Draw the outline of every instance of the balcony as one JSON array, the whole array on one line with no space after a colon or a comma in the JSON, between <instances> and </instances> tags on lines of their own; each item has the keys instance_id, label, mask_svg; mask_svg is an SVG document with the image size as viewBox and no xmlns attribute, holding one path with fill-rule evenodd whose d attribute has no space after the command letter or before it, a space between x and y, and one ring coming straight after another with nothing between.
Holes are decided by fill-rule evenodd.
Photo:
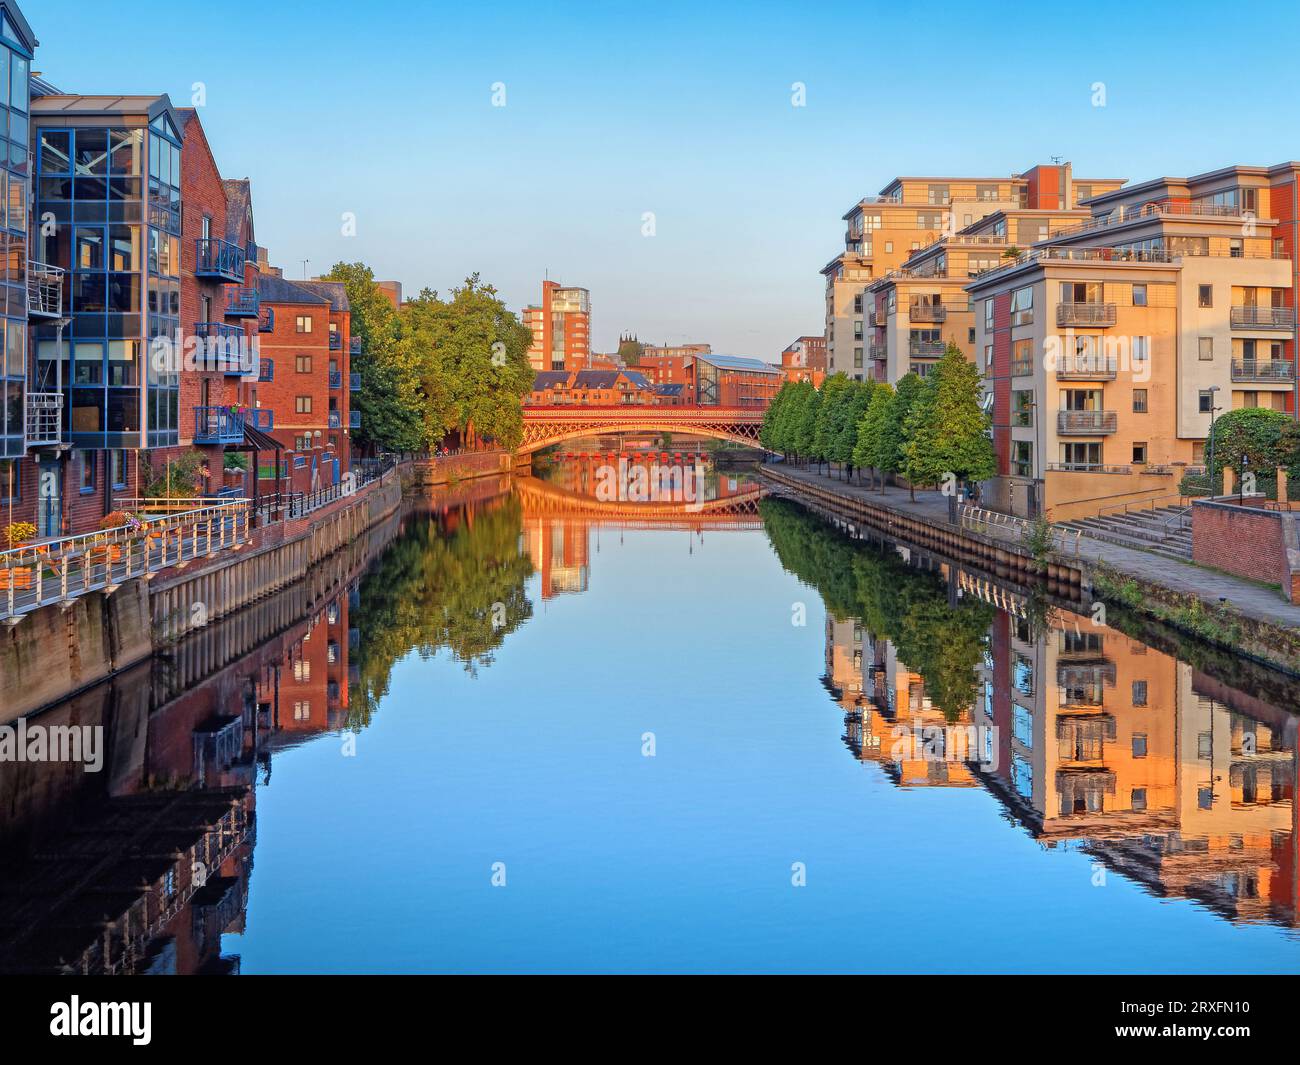
<instances>
[{"instance_id":1,"label":"balcony","mask_svg":"<svg viewBox=\"0 0 1300 1065\"><path fill-rule=\"evenodd\" d=\"M1230 324L1233 329L1253 329L1290 331L1294 329L1296 321L1294 308L1284 307L1234 307L1230 308Z\"/></svg>"},{"instance_id":2,"label":"balcony","mask_svg":"<svg viewBox=\"0 0 1300 1065\"><path fill-rule=\"evenodd\" d=\"M274 411L268 408L252 408L246 410L247 424L264 432L271 432L274 428Z\"/></svg>"},{"instance_id":3,"label":"balcony","mask_svg":"<svg viewBox=\"0 0 1300 1065\"><path fill-rule=\"evenodd\" d=\"M946 307L941 304L934 303L930 304L918 303L909 306L909 321L917 323L941 323L946 321Z\"/></svg>"},{"instance_id":4,"label":"balcony","mask_svg":"<svg viewBox=\"0 0 1300 1065\"><path fill-rule=\"evenodd\" d=\"M275 316L274 309L269 307L261 308L258 324L258 332L263 334L273 332L275 327Z\"/></svg>"},{"instance_id":5,"label":"balcony","mask_svg":"<svg viewBox=\"0 0 1300 1065\"><path fill-rule=\"evenodd\" d=\"M1114 357L1090 356L1068 356L1060 359L1056 371L1057 380L1115 380L1118 369L1118 360Z\"/></svg>"},{"instance_id":6,"label":"balcony","mask_svg":"<svg viewBox=\"0 0 1300 1065\"><path fill-rule=\"evenodd\" d=\"M350 339L349 344L349 351L351 356L359 356L362 352L362 339L355 337Z\"/></svg>"},{"instance_id":7,"label":"balcony","mask_svg":"<svg viewBox=\"0 0 1300 1065\"><path fill-rule=\"evenodd\" d=\"M349 414L349 429L359 429L361 426L361 413L357 411L351 411Z\"/></svg>"},{"instance_id":8,"label":"balcony","mask_svg":"<svg viewBox=\"0 0 1300 1065\"><path fill-rule=\"evenodd\" d=\"M872 321L875 327L885 327L887 324L888 312L884 310L875 310L872 315Z\"/></svg>"},{"instance_id":9,"label":"balcony","mask_svg":"<svg viewBox=\"0 0 1300 1065\"><path fill-rule=\"evenodd\" d=\"M194 407L195 417L195 428L192 441L199 445L221 445L239 443L243 440L245 423L242 414L236 412L227 407Z\"/></svg>"},{"instance_id":10,"label":"balcony","mask_svg":"<svg viewBox=\"0 0 1300 1065\"><path fill-rule=\"evenodd\" d=\"M196 239L197 261L195 272L196 277L233 283L243 283L246 258L245 250L227 241L216 238Z\"/></svg>"},{"instance_id":11,"label":"balcony","mask_svg":"<svg viewBox=\"0 0 1300 1065\"><path fill-rule=\"evenodd\" d=\"M1063 410L1058 412L1058 435L1104 435L1116 433L1117 428L1117 411L1075 411Z\"/></svg>"},{"instance_id":12,"label":"balcony","mask_svg":"<svg viewBox=\"0 0 1300 1065\"><path fill-rule=\"evenodd\" d=\"M1116 305L1112 303L1099 303L1077 302L1057 304L1057 327L1079 326L1084 327L1104 327L1113 326L1116 322Z\"/></svg>"},{"instance_id":13,"label":"balcony","mask_svg":"<svg viewBox=\"0 0 1300 1065\"><path fill-rule=\"evenodd\" d=\"M923 340L915 338L909 338L909 355L919 357L931 357L936 358L941 357L944 353L946 345L942 340Z\"/></svg>"},{"instance_id":14,"label":"balcony","mask_svg":"<svg viewBox=\"0 0 1300 1065\"><path fill-rule=\"evenodd\" d=\"M64 397L62 393L28 393L26 397L26 447L35 447L62 444L62 418L64 406Z\"/></svg>"},{"instance_id":15,"label":"balcony","mask_svg":"<svg viewBox=\"0 0 1300 1065\"><path fill-rule=\"evenodd\" d=\"M248 286L241 286L231 290L228 296L226 311L226 318L255 319L260 318L260 293L256 288Z\"/></svg>"},{"instance_id":16,"label":"balcony","mask_svg":"<svg viewBox=\"0 0 1300 1065\"><path fill-rule=\"evenodd\" d=\"M868 358L882 361L887 359L887 345L884 343L873 343L868 346Z\"/></svg>"},{"instance_id":17,"label":"balcony","mask_svg":"<svg viewBox=\"0 0 1300 1065\"><path fill-rule=\"evenodd\" d=\"M63 317L63 304L64 272L61 268L49 266L38 261L29 261L27 285L28 293L28 314L32 317L59 319Z\"/></svg>"},{"instance_id":18,"label":"balcony","mask_svg":"<svg viewBox=\"0 0 1300 1065\"><path fill-rule=\"evenodd\" d=\"M334 410L329 410L327 418L327 426L331 429L340 429L342 423L341 416L341 412Z\"/></svg>"},{"instance_id":19,"label":"balcony","mask_svg":"<svg viewBox=\"0 0 1300 1065\"><path fill-rule=\"evenodd\" d=\"M1114 662L1106 660L1092 663L1081 663L1059 662L1057 668L1057 682L1060 687L1068 689L1086 688L1099 690L1105 687L1114 688L1117 682L1117 668Z\"/></svg>"},{"instance_id":20,"label":"balcony","mask_svg":"<svg viewBox=\"0 0 1300 1065\"><path fill-rule=\"evenodd\" d=\"M269 383L274 381L274 361L271 359L260 359L258 383Z\"/></svg>"},{"instance_id":21,"label":"balcony","mask_svg":"<svg viewBox=\"0 0 1300 1065\"><path fill-rule=\"evenodd\" d=\"M1132 473L1132 467L1127 465L1118 466L1099 463L1049 463L1045 468L1049 472L1091 473L1104 474L1127 475Z\"/></svg>"},{"instance_id":22,"label":"balcony","mask_svg":"<svg viewBox=\"0 0 1300 1065\"><path fill-rule=\"evenodd\" d=\"M1235 382L1280 383L1293 383L1296 378L1294 361L1284 360L1233 359L1231 366L1231 380Z\"/></svg>"},{"instance_id":23,"label":"balcony","mask_svg":"<svg viewBox=\"0 0 1300 1065\"><path fill-rule=\"evenodd\" d=\"M223 373L233 376L242 376L245 372L245 351L247 339L242 327L218 322L197 322L194 326L194 336L204 342L201 351L197 352L196 366L203 370Z\"/></svg>"},{"instance_id":24,"label":"balcony","mask_svg":"<svg viewBox=\"0 0 1300 1065\"><path fill-rule=\"evenodd\" d=\"M330 332L328 340L328 347L331 352L342 351L342 338L340 334L336 332Z\"/></svg>"},{"instance_id":25,"label":"balcony","mask_svg":"<svg viewBox=\"0 0 1300 1065\"><path fill-rule=\"evenodd\" d=\"M361 391L361 374L354 372L349 375L350 379L350 391L355 393Z\"/></svg>"},{"instance_id":26,"label":"balcony","mask_svg":"<svg viewBox=\"0 0 1300 1065\"><path fill-rule=\"evenodd\" d=\"M342 388L342 372L337 370L330 370L328 375L329 387L332 390L338 390Z\"/></svg>"},{"instance_id":27,"label":"balcony","mask_svg":"<svg viewBox=\"0 0 1300 1065\"><path fill-rule=\"evenodd\" d=\"M1011 376L1032 376L1035 371L1034 359L1017 359L1012 361L1010 367Z\"/></svg>"}]
</instances>

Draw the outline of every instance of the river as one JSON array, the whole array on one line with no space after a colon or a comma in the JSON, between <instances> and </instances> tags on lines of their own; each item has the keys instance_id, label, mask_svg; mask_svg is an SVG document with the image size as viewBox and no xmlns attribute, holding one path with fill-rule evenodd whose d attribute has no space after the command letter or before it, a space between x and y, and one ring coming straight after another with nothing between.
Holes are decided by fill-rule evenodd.
<instances>
[{"instance_id":1,"label":"river","mask_svg":"<svg viewBox=\"0 0 1300 1065\"><path fill-rule=\"evenodd\" d=\"M1104 625L891 546L858 543L792 501L759 497L743 478L712 476L705 499L680 506L599 500L567 479L463 486L458 498L414 502L328 581L288 592L29 722L103 729L101 770L61 763L0 763L0 967L9 971L324 973L361 972L1293 972L1300 970L1297 727L1291 682L1120 624Z\"/></svg>"}]
</instances>

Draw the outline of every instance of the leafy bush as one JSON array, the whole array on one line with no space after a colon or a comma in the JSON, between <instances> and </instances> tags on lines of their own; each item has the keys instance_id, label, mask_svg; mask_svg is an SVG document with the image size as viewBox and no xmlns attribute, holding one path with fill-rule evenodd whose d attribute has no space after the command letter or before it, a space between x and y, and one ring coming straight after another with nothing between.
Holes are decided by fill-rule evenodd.
<instances>
[{"instance_id":1,"label":"leafy bush","mask_svg":"<svg viewBox=\"0 0 1300 1065\"><path fill-rule=\"evenodd\" d=\"M5 531L6 540L11 548L31 540L36 534L37 530L35 525L29 522L20 521L9 524Z\"/></svg>"}]
</instances>

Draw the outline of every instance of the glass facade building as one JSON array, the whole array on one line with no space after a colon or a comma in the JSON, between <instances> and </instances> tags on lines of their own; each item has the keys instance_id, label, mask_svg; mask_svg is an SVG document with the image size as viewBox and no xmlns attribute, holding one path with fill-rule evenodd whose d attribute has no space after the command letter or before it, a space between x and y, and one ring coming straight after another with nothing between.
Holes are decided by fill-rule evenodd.
<instances>
[{"instance_id":1,"label":"glass facade building","mask_svg":"<svg viewBox=\"0 0 1300 1065\"><path fill-rule=\"evenodd\" d=\"M23 455L25 443L25 389L27 369L27 234L30 197L29 126L29 82L30 66L36 42L21 19L7 4L0 6L0 244L0 378L0 458L15 458Z\"/></svg>"},{"instance_id":2,"label":"glass facade building","mask_svg":"<svg viewBox=\"0 0 1300 1065\"><path fill-rule=\"evenodd\" d=\"M179 376L183 351L174 345L180 336L181 138L167 97L121 98L50 96L34 100L38 259L67 271L63 311L69 323L61 338L55 323L35 324L36 376L39 391L55 391L59 381L65 394L65 439L78 449L128 449L172 446L179 442Z\"/></svg>"}]
</instances>

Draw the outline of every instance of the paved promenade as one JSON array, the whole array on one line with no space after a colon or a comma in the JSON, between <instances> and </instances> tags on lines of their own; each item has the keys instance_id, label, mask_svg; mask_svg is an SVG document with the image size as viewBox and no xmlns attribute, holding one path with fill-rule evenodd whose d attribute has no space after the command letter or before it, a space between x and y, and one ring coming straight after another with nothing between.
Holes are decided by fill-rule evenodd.
<instances>
[{"instance_id":1,"label":"paved promenade","mask_svg":"<svg viewBox=\"0 0 1300 1065\"><path fill-rule=\"evenodd\" d=\"M1198 596L1208 605L1218 607L1222 599L1234 610L1253 619L1300 629L1300 606L1289 603L1278 590L1189 563L1182 563L1143 551L1095 540L1085 536L1080 543L1078 557L1107 564L1114 569L1153 583L1158 583L1175 592ZM918 490L913 504L906 489L890 487L884 495L863 485L848 484L837 473L819 474L816 470L778 464L770 468L787 476L906 514L946 524L949 520L949 500L936 490Z\"/></svg>"}]
</instances>

